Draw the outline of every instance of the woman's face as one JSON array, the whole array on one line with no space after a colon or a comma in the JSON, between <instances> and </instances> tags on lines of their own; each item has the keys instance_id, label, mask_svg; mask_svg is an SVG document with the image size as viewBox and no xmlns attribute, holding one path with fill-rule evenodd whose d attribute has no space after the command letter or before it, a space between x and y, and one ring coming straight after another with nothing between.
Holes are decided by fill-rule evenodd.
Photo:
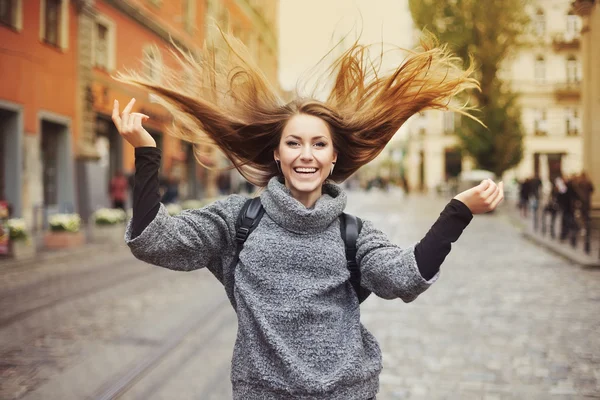
<instances>
[{"instance_id":1,"label":"woman's face","mask_svg":"<svg viewBox=\"0 0 600 400\"><path fill-rule=\"evenodd\" d=\"M317 117L306 114L299 114L293 116L288 122L283 130L278 148L274 153L275 159L279 160L281 170L285 178L286 185L290 190L294 197L306 205L305 199L312 205L321 194L321 187L330 174L333 166L337 159L337 153L334 149L329 127L325 121Z\"/></svg>"}]
</instances>

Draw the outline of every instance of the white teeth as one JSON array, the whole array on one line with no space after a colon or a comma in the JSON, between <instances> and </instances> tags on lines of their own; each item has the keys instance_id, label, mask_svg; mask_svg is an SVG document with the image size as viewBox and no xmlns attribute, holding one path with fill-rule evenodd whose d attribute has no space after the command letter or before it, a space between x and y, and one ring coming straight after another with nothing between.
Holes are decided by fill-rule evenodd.
<instances>
[{"instance_id":1,"label":"white teeth","mask_svg":"<svg viewBox=\"0 0 600 400\"><path fill-rule=\"evenodd\" d=\"M317 171L317 169L315 168L296 168L294 169L296 172L305 173L313 173Z\"/></svg>"}]
</instances>

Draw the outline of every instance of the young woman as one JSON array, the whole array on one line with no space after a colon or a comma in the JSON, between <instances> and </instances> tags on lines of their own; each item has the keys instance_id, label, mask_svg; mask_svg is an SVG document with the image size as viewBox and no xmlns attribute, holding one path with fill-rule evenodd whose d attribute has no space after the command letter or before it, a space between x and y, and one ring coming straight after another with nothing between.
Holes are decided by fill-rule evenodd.
<instances>
[{"instance_id":1,"label":"young woman","mask_svg":"<svg viewBox=\"0 0 600 400\"><path fill-rule=\"evenodd\" d=\"M460 91L477 86L468 69L465 73L442 47L426 47L389 74L380 73L368 57L367 48L356 44L334 63L334 86L326 102L298 99L286 104L281 102L249 60L239 42L226 36L232 54L227 65L211 65L188 56L179 59L184 73L166 70L160 83L134 73L119 78L123 81L140 86L157 94L176 119L171 134L197 145L196 151L210 143L220 149L247 180L264 189L260 196L265 213L255 231L249 236L234 268L236 220L246 198L234 194L203 208L170 217L158 197L158 171L161 154L154 141L141 124L149 117L133 111L134 99L121 111L115 100L113 119L121 135L135 148L136 166L133 213L125 238L135 257L164 268L187 271L207 267L224 286L238 317L238 333L233 353L231 377L234 399L373 399L378 391L378 378L382 368L381 353L375 338L360 324L359 300L350 283L338 218L346 206L346 193L333 182L341 182L378 155L401 125L413 114L427 108L455 109L447 102ZM381 298L412 301L438 278L440 265L474 214L492 211L503 198L503 187L489 180L451 199L426 236L416 246L400 249L370 222L365 220L358 238L356 259L362 275L361 285Z\"/></svg>"}]
</instances>

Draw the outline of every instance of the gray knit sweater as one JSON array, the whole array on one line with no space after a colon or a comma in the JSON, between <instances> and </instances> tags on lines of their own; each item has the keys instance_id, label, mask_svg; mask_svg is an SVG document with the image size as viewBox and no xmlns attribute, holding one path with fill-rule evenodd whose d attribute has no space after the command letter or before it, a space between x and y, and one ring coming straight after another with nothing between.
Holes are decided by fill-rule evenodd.
<instances>
[{"instance_id":1,"label":"gray knit sweater","mask_svg":"<svg viewBox=\"0 0 600 400\"><path fill-rule=\"evenodd\" d=\"M237 337L233 353L231 377L234 399L302 399L365 400L376 395L382 366L380 349L374 337L360 322L359 303L350 283L338 218L346 206L346 194L336 185L324 184L323 193L312 209L308 209L292 197L290 191L274 177L260 197L266 212L259 225L246 241L234 272L229 268L235 253L235 221L246 199L238 195L232 195L201 209L186 211L175 217L170 217L162 204L157 215L140 236L132 240L129 225L125 238L134 256L146 262L171 269L188 271L206 267L221 281L234 278L233 293L227 293L235 299L238 322ZM357 259L362 272L362 285L382 298L400 298L406 302L412 301L437 279L437 275L429 281L425 281L418 272L413 247L402 249L391 243L386 236L365 220L357 242Z\"/></svg>"}]
</instances>

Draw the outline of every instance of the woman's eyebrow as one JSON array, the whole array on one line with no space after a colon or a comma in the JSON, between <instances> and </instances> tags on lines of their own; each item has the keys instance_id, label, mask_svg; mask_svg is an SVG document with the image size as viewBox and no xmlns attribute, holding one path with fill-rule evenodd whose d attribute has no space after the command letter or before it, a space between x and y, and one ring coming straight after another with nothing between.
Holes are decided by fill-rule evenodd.
<instances>
[{"instance_id":1,"label":"woman's eyebrow","mask_svg":"<svg viewBox=\"0 0 600 400\"><path fill-rule=\"evenodd\" d=\"M310 139L312 140L316 140L323 139L327 140L329 139L325 136L317 136L319 137L314 137ZM299 140L301 140L304 139L300 137L295 135L289 135L285 138L293 138Z\"/></svg>"}]
</instances>

